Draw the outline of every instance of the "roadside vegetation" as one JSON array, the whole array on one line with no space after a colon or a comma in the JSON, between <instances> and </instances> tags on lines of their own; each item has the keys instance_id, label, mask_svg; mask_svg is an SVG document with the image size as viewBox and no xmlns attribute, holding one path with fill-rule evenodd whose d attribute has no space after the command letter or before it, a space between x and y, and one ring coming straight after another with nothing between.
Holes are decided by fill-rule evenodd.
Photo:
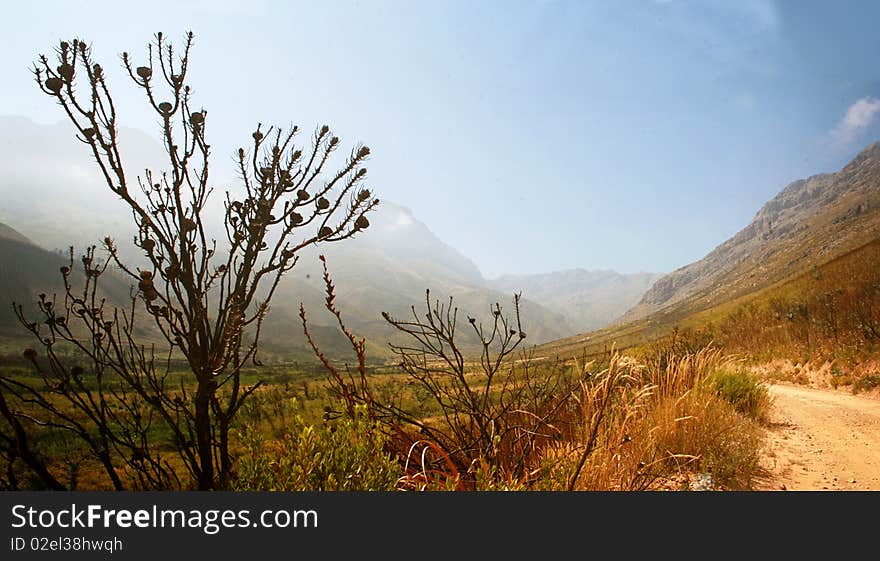
<instances>
[{"instance_id":1,"label":"roadside vegetation","mask_svg":"<svg viewBox=\"0 0 880 561\"><path fill-rule=\"evenodd\" d=\"M876 360L880 347L880 272L875 265L880 259L880 242L874 241L786 282L769 288L740 301L736 301L693 315L675 334L681 345L696 347L711 341L729 353L744 357L767 380L849 389L853 393L868 392L880 387L880 365Z\"/></svg>"}]
</instances>

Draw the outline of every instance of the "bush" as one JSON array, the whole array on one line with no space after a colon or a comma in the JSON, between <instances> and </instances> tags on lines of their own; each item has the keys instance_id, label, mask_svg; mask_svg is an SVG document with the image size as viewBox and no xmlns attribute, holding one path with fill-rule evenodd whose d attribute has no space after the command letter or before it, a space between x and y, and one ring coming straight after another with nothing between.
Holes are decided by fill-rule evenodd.
<instances>
[{"instance_id":1,"label":"bush","mask_svg":"<svg viewBox=\"0 0 880 561\"><path fill-rule=\"evenodd\" d=\"M750 489L761 471L760 464L763 436L760 426L750 418L743 416L729 400L720 394L699 389L678 400L665 400L652 415L648 424L653 432L653 443L658 459L665 458L666 471L673 473L675 469L690 473L710 473L715 483L727 489Z\"/></svg>"},{"instance_id":2,"label":"bush","mask_svg":"<svg viewBox=\"0 0 880 561\"><path fill-rule=\"evenodd\" d=\"M580 490L651 490L687 487L686 482L697 474L710 475L714 488L735 489L750 489L762 472L760 462L764 433L756 421L740 413L709 382L724 359L717 350L705 349L695 354L673 355L643 365L623 360L616 361L608 368L622 370L612 391L611 407L600 423L595 449L588 457L575 486ZM535 487L542 490L564 489L573 470L575 453L582 449L582 437L574 441L561 441L558 447L545 451L542 475ZM578 400L585 405L580 424L589 427L594 416L593 405L605 392L594 393L588 386Z\"/></svg>"},{"instance_id":3,"label":"bush","mask_svg":"<svg viewBox=\"0 0 880 561\"><path fill-rule=\"evenodd\" d=\"M853 383L852 393L857 394L863 391L869 391L880 386L880 373L872 373L860 378Z\"/></svg>"},{"instance_id":4,"label":"bush","mask_svg":"<svg viewBox=\"0 0 880 561\"><path fill-rule=\"evenodd\" d=\"M719 396L731 404L737 412L757 420L766 420L771 401L766 386L759 380L743 370L735 370L727 368L723 368L714 372L707 380L708 386Z\"/></svg>"},{"instance_id":5,"label":"bush","mask_svg":"<svg viewBox=\"0 0 880 561\"><path fill-rule=\"evenodd\" d=\"M280 439L267 441L259 428L249 424L241 432L241 440L244 450L238 457L237 478L234 484L234 490L307 491L371 491L394 490L401 473L398 463L385 452L386 437L366 417L362 408L358 408L353 419L346 416L315 426L309 425L298 415L293 416L290 425Z\"/></svg>"}]
</instances>

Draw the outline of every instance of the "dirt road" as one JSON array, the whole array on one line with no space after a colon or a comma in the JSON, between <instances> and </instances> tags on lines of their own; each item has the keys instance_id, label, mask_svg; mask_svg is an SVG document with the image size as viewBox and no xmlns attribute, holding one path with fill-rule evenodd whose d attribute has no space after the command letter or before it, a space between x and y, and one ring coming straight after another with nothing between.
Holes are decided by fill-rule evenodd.
<instances>
[{"instance_id":1,"label":"dirt road","mask_svg":"<svg viewBox=\"0 0 880 561\"><path fill-rule=\"evenodd\" d=\"M770 388L775 401L768 438L768 453L765 461L771 477L760 487L766 489L809 490L880 490L880 400L829 391L778 384Z\"/></svg>"}]
</instances>

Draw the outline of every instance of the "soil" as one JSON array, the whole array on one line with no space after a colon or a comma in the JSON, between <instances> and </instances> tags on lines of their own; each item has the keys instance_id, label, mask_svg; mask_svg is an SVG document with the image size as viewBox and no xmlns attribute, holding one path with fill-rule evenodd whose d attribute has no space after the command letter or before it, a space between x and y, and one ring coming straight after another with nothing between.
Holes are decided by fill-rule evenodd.
<instances>
[{"instance_id":1,"label":"soil","mask_svg":"<svg viewBox=\"0 0 880 561\"><path fill-rule=\"evenodd\" d=\"M774 490L880 490L880 399L835 391L815 389L783 384L775 384L769 387L774 399L769 428L765 461L768 477L758 488Z\"/></svg>"}]
</instances>

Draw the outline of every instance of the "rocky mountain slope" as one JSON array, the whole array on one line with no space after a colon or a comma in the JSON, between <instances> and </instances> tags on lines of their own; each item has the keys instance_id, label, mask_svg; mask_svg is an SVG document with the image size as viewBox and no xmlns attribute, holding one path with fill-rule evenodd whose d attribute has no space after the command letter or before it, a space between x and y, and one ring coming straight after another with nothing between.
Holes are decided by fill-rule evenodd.
<instances>
[{"instance_id":1,"label":"rocky mountain slope","mask_svg":"<svg viewBox=\"0 0 880 561\"><path fill-rule=\"evenodd\" d=\"M808 269L880 237L880 142L868 147L837 173L822 174L793 182L760 209L750 224L699 261L681 268L661 278L647 291L639 302L620 319L621 324L648 316L658 311L676 308L698 310L738 297Z\"/></svg>"}]
</instances>

